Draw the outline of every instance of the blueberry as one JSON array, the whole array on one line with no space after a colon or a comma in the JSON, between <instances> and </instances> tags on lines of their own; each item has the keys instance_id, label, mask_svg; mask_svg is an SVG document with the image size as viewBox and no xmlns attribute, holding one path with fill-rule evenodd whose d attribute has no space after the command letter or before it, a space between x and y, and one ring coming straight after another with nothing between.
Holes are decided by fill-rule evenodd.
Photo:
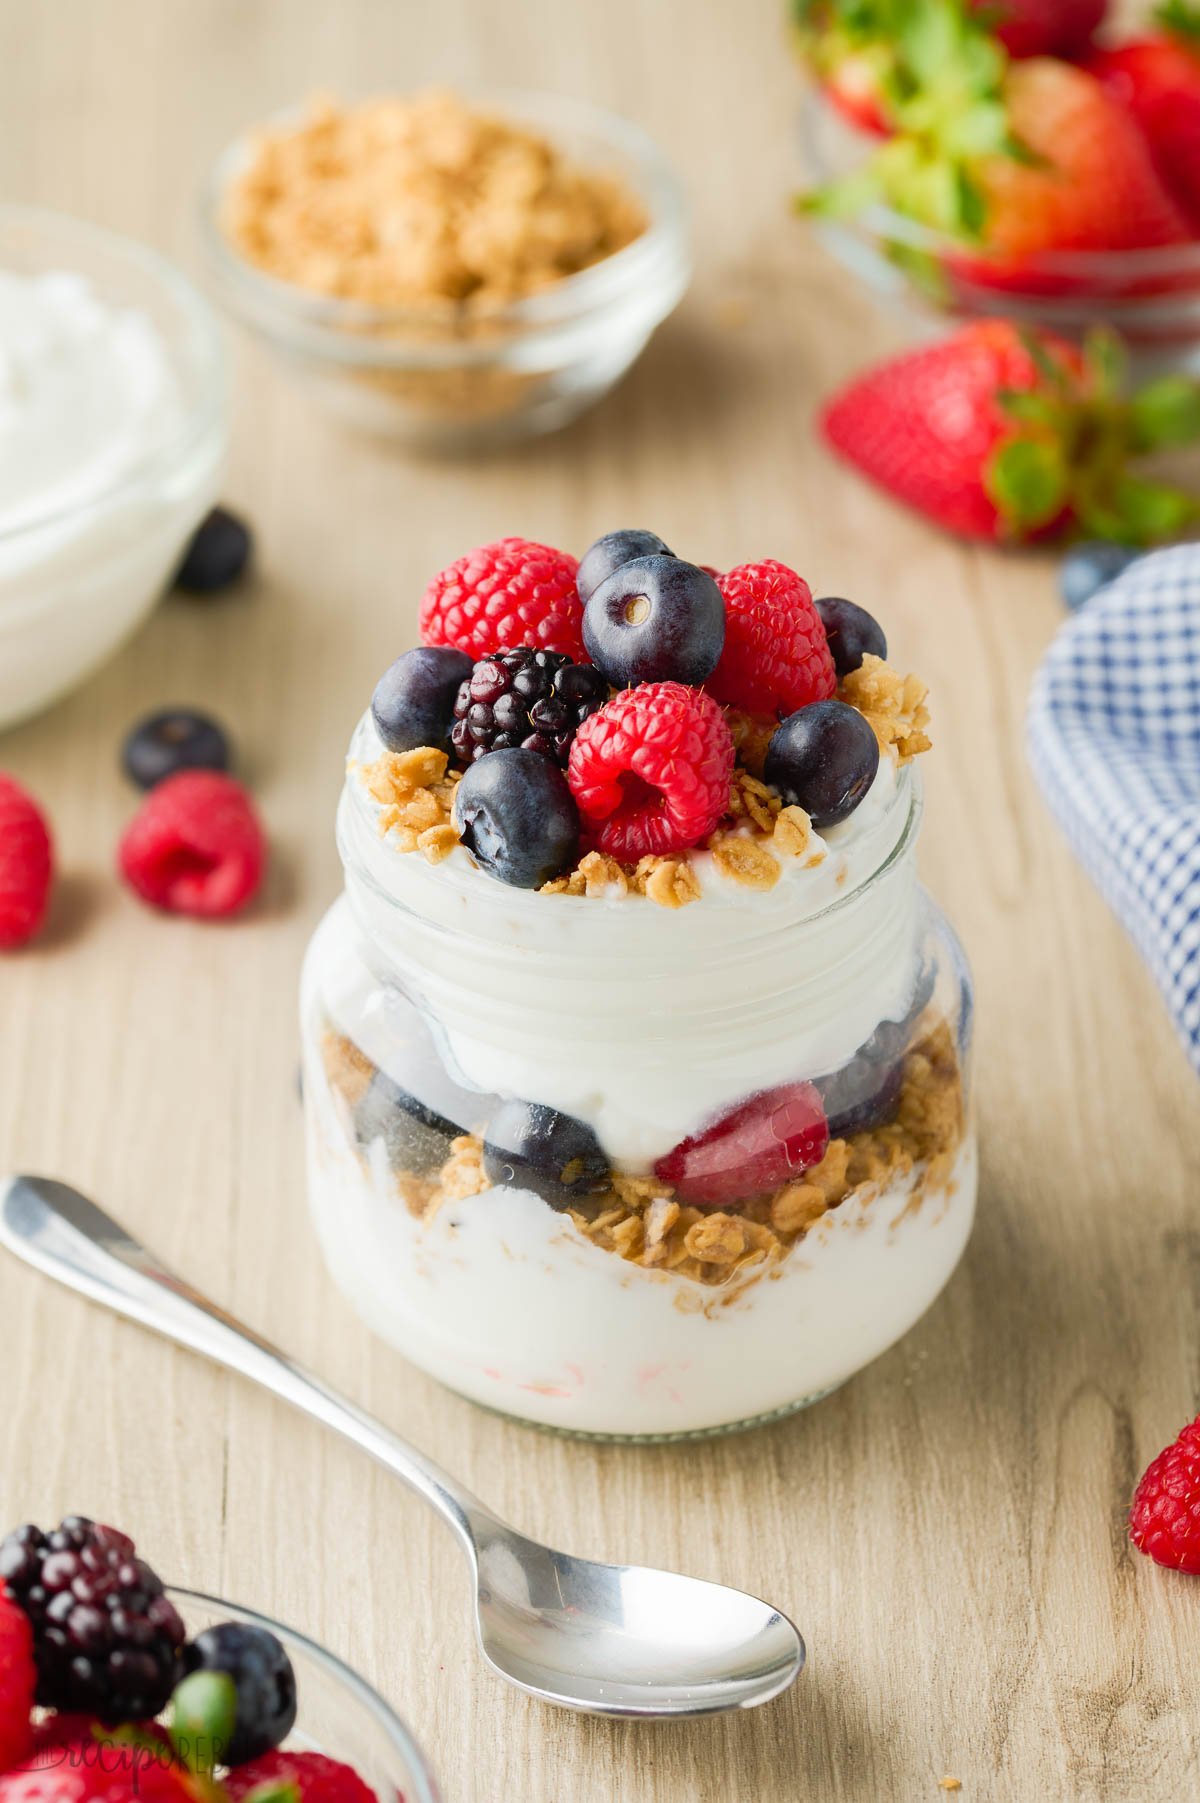
<instances>
[{"instance_id":1,"label":"blueberry","mask_svg":"<svg viewBox=\"0 0 1200 1803\"><path fill-rule=\"evenodd\" d=\"M577 570L577 587L581 601L586 605L593 592L621 566L635 558L652 555L672 556L668 546L654 533L638 529L628 529L607 533L595 541L583 555Z\"/></svg>"},{"instance_id":2,"label":"blueberry","mask_svg":"<svg viewBox=\"0 0 1200 1803\"><path fill-rule=\"evenodd\" d=\"M145 718L129 732L122 747L121 760L125 774L139 789L148 790L180 771L199 769L227 771L230 763L229 742L222 728L208 716L181 707L160 711Z\"/></svg>"},{"instance_id":3,"label":"blueberry","mask_svg":"<svg viewBox=\"0 0 1200 1803\"><path fill-rule=\"evenodd\" d=\"M427 746L449 751L455 701L461 684L472 675L473 661L466 653L449 647L420 646L403 654L380 678L372 698L371 711L379 736L390 751L401 752Z\"/></svg>"},{"instance_id":4,"label":"blueberry","mask_svg":"<svg viewBox=\"0 0 1200 1803\"><path fill-rule=\"evenodd\" d=\"M832 596L817 599L815 605L825 627L829 647L839 679L861 667L864 656L868 654L887 659L887 642L883 631L876 620L864 609L847 599Z\"/></svg>"},{"instance_id":5,"label":"blueberry","mask_svg":"<svg viewBox=\"0 0 1200 1803\"><path fill-rule=\"evenodd\" d=\"M911 999L901 1019L883 1019L850 1060L837 1071L815 1081L828 1117L830 1138L842 1138L886 1124L895 1114L903 1079L903 1058L911 1043L916 1025L932 998L936 982L936 968L931 962L920 970Z\"/></svg>"},{"instance_id":6,"label":"blueberry","mask_svg":"<svg viewBox=\"0 0 1200 1803\"><path fill-rule=\"evenodd\" d=\"M248 525L224 507L215 507L200 524L191 540L175 578L175 585L193 595L212 594L232 584L243 574L251 556L252 540Z\"/></svg>"},{"instance_id":7,"label":"blueberry","mask_svg":"<svg viewBox=\"0 0 1200 1803\"><path fill-rule=\"evenodd\" d=\"M199 1671L223 1672L233 1679L238 1697L232 1738L220 1754L220 1763L236 1767L277 1748L292 1730L297 1714L297 1691L294 1671L287 1652L276 1636L265 1629L229 1621L206 1629L185 1649L184 1660L190 1674Z\"/></svg>"},{"instance_id":8,"label":"blueberry","mask_svg":"<svg viewBox=\"0 0 1200 1803\"><path fill-rule=\"evenodd\" d=\"M359 1144L366 1149L378 1138L383 1138L389 1163L394 1170L416 1175L429 1175L443 1166L450 1154L450 1141L463 1130L406 1092L383 1071L377 1070L354 1110L354 1131Z\"/></svg>"},{"instance_id":9,"label":"blueberry","mask_svg":"<svg viewBox=\"0 0 1200 1803\"><path fill-rule=\"evenodd\" d=\"M1109 541L1083 541L1067 551L1060 564L1059 583L1061 596L1068 609L1073 611L1083 606L1093 595L1113 581L1142 554L1139 550Z\"/></svg>"},{"instance_id":10,"label":"blueberry","mask_svg":"<svg viewBox=\"0 0 1200 1803\"><path fill-rule=\"evenodd\" d=\"M830 826L850 816L872 784L879 765L879 746L869 722L855 709L837 700L824 700L800 709L781 724L770 739L764 767L765 780L780 792L786 804L799 804L818 828Z\"/></svg>"},{"instance_id":11,"label":"blueberry","mask_svg":"<svg viewBox=\"0 0 1200 1803\"><path fill-rule=\"evenodd\" d=\"M583 612L583 638L590 657L612 685L622 687L652 681L673 680L692 685L702 684L716 667L725 641L724 601L714 579L697 567L670 556L638 557L623 565L594 591Z\"/></svg>"},{"instance_id":12,"label":"blueberry","mask_svg":"<svg viewBox=\"0 0 1200 1803\"><path fill-rule=\"evenodd\" d=\"M463 776L455 797L455 811L464 845L484 869L511 886L534 889L551 880L576 861L579 841L579 819L573 798L561 769L536 751L521 747L495 751L473 763Z\"/></svg>"},{"instance_id":13,"label":"blueberry","mask_svg":"<svg viewBox=\"0 0 1200 1803\"><path fill-rule=\"evenodd\" d=\"M515 1100L503 1103L485 1128L483 1154L484 1170L493 1183L531 1190L554 1208L560 1211L607 1186L609 1163L593 1131L581 1121L546 1106Z\"/></svg>"}]
</instances>

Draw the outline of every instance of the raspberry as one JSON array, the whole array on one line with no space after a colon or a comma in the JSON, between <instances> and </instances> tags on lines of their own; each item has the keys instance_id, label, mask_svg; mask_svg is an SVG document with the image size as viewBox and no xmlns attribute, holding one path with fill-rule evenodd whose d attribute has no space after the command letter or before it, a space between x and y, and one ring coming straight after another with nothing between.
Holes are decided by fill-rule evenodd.
<instances>
[{"instance_id":1,"label":"raspberry","mask_svg":"<svg viewBox=\"0 0 1200 1803\"><path fill-rule=\"evenodd\" d=\"M80 1517L68 1517L49 1535L32 1526L19 1527L0 1544L0 1576L32 1625L38 1702L55 1709L92 1712L114 1722L153 1716L164 1706L176 1682L185 1630L158 1577L136 1554L133 1542L121 1532Z\"/></svg>"},{"instance_id":2,"label":"raspberry","mask_svg":"<svg viewBox=\"0 0 1200 1803\"><path fill-rule=\"evenodd\" d=\"M577 560L565 553L519 537L511 537L474 549L435 577L427 589L420 607L420 633L425 645L451 645L478 659L499 651L525 645L560 652L580 663L589 663L582 640L582 604L576 587Z\"/></svg>"},{"instance_id":3,"label":"raspberry","mask_svg":"<svg viewBox=\"0 0 1200 1803\"><path fill-rule=\"evenodd\" d=\"M679 1200L695 1206L718 1206L763 1195L795 1178L822 1160L829 1144L829 1129L820 1094L812 1083L801 1082L753 1096L695 1136L682 1142L655 1164L655 1174L673 1187Z\"/></svg>"},{"instance_id":4,"label":"raspberry","mask_svg":"<svg viewBox=\"0 0 1200 1803\"><path fill-rule=\"evenodd\" d=\"M460 762L467 764L489 752L519 746L536 751L564 767L577 726L601 705L609 691L601 672L554 652L522 647L494 654L478 662L459 688L450 739Z\"/></svg>"},{"instance_id":5,"label":"raspberry","mask_svg":"<svg viewBox=\"0 0 1200 1803\"><path fill-rule=\"evenodd\" d=\"M261 1786L293 1786L299 1803L378 1803L375 1794L353 1768L319 1753L283 1750L274 1752L230 1771L222 1787L234 1803Z\"/></svg>"},{"instance_id":6,"label":"raspberry","mask_svg":"<svg viewBox=\"0 0 1200 1803\"><path fill-rule=\"evenodd\" d=\"M697 844L711 833L728 808L734 757L733 739L720 707L705 693L674 682L659 682L623 691L582 723L571 749L567 780L591 837L603 853L630 863L647 854L667 854Z\"/></svg>"},{"instance_id":7,"label":"raspberry","mask_svg":"<svg viewBox=\"0 0 1200 1803\"><path fill-rule=\"evenodd\" d=\"M261 886L266 861L266 842L249 794L232 778L216 771L179 772L152 790L124 834L119 849L120 870L132 888L147 902L164 910L205 918L229 916L245 908Z\"/></svg>"},{"instance_id":8,"label":"raspberry","mask_svg":"<svg viewBox=\"0 0 1200 1803\"><path fill-rule=\"evenodd\" d=\"M46 820L30 796L13 779L0 774L0 950L17 948L32 939L42 923L48 906L53 878L53 846Z\"/></svg>"},{"instance_id":9,"label":"raspberry","mask_svg":"<svg viewBox=\"0 0 1200 1803\"><path fill-rule=\"evenodd\" d=\"M38 1732L36 1750L21 1765L0 1778L0 1803L132 1803L195 1803L199 1792L167 1743L155 1745L161 1734L153 1724L139 1724L137 1743L107 1736L86 1717L75 1716L67 1719L76 1732L69 1734L59 1730L56 1718L50 1718Z\"/></svg>"},{"instance_id":10,"label":"raspberry","mask_svg":"<svg viewBox=\"0 0 1200 1803\"><path fill-rule=\"evenodd\" d=\"M36 1678L31 1624L21 1608L0 1584L0 1772L5 1771L28 1756L33 1744L32 1712L35 1700Z\"/></svg>"},{"instance_id":11,"label":"raspberry","mask_svg":"<svg viewBox=\"0 0 1200 1803\"><path fill-rule=\"evenodd\" d=\"M1200 1573L1200 1417L1183 1428L1176 1440L1152 1461L1137 1487L1129 1516L1129 1536L1135 1546L1161 1565L1189 1573Z\"/></svg>"},{"instance_id":12,"label":"raspberry","mask_svg":"<svg viewBox=\"0 0 1200 1803\"><path fill-rule=\"evenodd\" d=\"M824 628L806 582L783 563L769 559L756 564L744 564L717 578L726 606L725 648L708 686L720 702L757 714L784 717L811 703L834 696L838 683Z\"/></svg>"}]
</instances>

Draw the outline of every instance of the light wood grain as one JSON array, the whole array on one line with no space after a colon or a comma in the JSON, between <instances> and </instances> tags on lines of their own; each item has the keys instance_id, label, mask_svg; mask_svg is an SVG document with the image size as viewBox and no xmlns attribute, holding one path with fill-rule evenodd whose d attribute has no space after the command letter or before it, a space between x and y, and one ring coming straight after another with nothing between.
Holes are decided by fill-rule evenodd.
<instances>
[{"instance_id":1,"label":"light wood grain","mask_svg":"<svg viewBox=\"0 0 1200 1803\"><path fill-rule=\"evenodd\" d=\"M440 1528L351 1452L242 1386L1 1264L0 1523L80 1509L127 1524L170 1576L277 1612L347 1655L404 1710L437 1763L449 1803L737 1803L932 1798L949 1772L971 1799L1184 1797L1200 1792L1196 1699L1200 1598L1128 1550L1121 1519L1137 1471L1198 1403L1196 1170L1200 1144L1195 1087L1142 965L1066 853L1028 780L1019 734L1027 682L1059 618L1048 561L961 551L823 461L810 431L816 400L890 334L788 214L797 94L775 2L444 0L437 7L372 0L3 0L0 9L0 188L140 235L195 265L194 196L210 158L237 128L315 87L403 87L430 78L538 83L617 105L646 123L688 174L701 260L695 292L623 389L568 434L489 463L415 464L328 428L260 355L239 344L237 430L227 492L259 530L260 575L247 592L206 609L171 601L117 661L71 701L0 742L0 762L46 798L60 836L65 883L46 943L0 968L0 1165L57 1171L96 1193L207 1289L427 1448L528 1529L585 1553L673 1564L777 1598L810 1637L811 1666L791 1697L748 1718L650 1730L550 1715L484 1676L473 1650L458 1554ZM979 981L978 1093L984 1174L978 1227L965 1265L929 1318L896 1350L818 1409L756 1436L681 1449L589 1449L504 1424L447 1395L370 1339L325 1281L307 1225L295 1080L295 978L306 937L340 881L330 830L344 741L378 670L411 640L423 579L471 543L514 530L580 549L599 529L643 523L719 564L773 553L882 614L897 657L932 682L938 750L930 766L924 874L963 931ZM132 803L115 770L119 734L138 709L171 699L212 706L234 728L278 850L268 902L249 922L222 930L149 917L112 880L113 846Z\"/></svg>"}]
</instances>

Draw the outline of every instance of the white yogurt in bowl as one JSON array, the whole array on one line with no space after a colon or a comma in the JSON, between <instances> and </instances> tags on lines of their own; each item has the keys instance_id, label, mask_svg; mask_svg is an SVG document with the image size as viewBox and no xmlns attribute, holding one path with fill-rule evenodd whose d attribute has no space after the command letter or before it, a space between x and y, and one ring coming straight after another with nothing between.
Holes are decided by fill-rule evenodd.
<instances>
[{"instance_id":1,"label":"white yogurt in bowl","mask_svg":"<svg viewBox=\"0 0 1200 1803\"><path fill-rule=\"evenodd\" d=\"M76 685L128 635L155 603L177 566L191 533L215 499L227 443L226 382L218 329L207 305L169 264L144 248L68 218L24 208L0 207L0 728L33 714Z\"/></svg>"}]
</instances>

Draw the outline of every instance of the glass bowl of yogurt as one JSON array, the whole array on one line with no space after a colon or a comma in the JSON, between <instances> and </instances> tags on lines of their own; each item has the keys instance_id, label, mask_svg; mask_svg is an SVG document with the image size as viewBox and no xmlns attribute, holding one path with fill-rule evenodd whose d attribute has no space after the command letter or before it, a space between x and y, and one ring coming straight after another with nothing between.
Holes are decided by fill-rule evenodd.
<instances>
[{"instance_id":1,"label":"glass bowl of yogurt","mask_svg":"<svg viewBox=\"0 0 1200 1803\"><path fill-rule=\"evenodd\" d=\"M41 209L0 205L0 729L32 715L77 685L135 629L165 589L197 524L215 500L228 439L227 380L219 327L210 307L171 264L147 248L88 224Z\"/></svg>"},{"instance_id":2,"label":"glass bowl of yogurt","mask_svg":"<svg viewBox=\"0 0 1200 1803\"><path fill-rule=\"evenodd\" d=\"M885 690L906 699L907 721L851 815L820 829L737 763L731 822L669 867L675 899L617 866L585 856L582 877L524 890L497 880L453 835L455 775L433 751L388 755L369 714L354 737L337 825L346 889L315 934L303 973L302 1018L311 1211L331 1274L367 1322L416 1364L475 1402L549 1428L600 1438L684 1439L776 1418L829 1392L890 1346L926 1311L954 1271L970 1232L976 1195L976 1151L969 1092L972 984L955 932L917 881L916 850L923 803L914 749L927 745L922 687L877 660L844 704L883 709Z\"/></svg>"}]
</instances>

